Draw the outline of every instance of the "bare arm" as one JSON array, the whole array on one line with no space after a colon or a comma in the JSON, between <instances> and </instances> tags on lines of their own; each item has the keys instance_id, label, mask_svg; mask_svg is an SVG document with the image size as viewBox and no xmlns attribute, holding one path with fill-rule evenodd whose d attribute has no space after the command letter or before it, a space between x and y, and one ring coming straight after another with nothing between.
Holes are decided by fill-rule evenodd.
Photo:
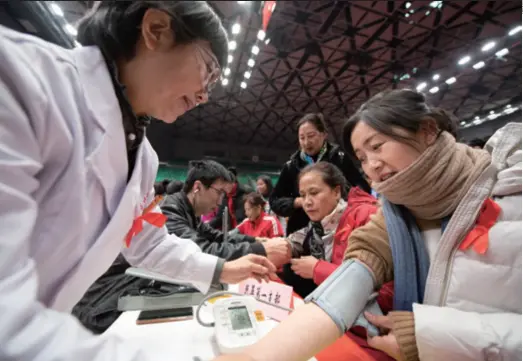
<instances>
[{"instance_id":1,"label":"bare arm","mask_svg":"<svg viewBox=\"0 0 523 361\"><path fill-rule=\"evenodd\" d=\"M261 340L257 343L246 350L245 354L256 361L272 361L276 360L297 361L301 361L308 360L320 351L336 341L341 335L339 329L329 315L314 303L309 303L298 308L286 319ZM321 330L321 332L315 332L315 330Z\"/></svg>"},{"instance_id":2,"label":"bare arm","mask_svg":"<svg viewBox=\"0 0 523 361\"><path fill-rule=\"evenodd\" d=\"M380 287L383 280L387 281L392 278L392 272L390 268L390 249L380 219L376 219L365 226L359 228L359 237L350 237L349 246L353 240L347 259L305 300L313 301L298 308L286 319L257 343L243 352L244 358L235 358L222 357L219 361L270 361L274 360L301 361L309 359L338 339L348 329L352 326L365 307L369 297L373 291ZM371 245L366 244L365 239L370 239L377 244ZM357 285L357 287L346 287L347 284Z\"/></svg>"}]
</instances>

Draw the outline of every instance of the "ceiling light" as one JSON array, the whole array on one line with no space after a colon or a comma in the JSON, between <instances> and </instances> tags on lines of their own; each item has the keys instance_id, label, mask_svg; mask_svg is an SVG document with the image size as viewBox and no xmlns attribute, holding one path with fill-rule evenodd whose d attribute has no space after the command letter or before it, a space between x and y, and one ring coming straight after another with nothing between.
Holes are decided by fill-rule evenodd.
<instances>
[{"instance_id":1,"label":"ceiling light","mask_svg":"<svg viewBox=\"0 0 523 361\"><path fill-rule=\"evenodd\" d=\"M241 82L240 87L241 85L241 88L245 89L247 86L246 82Z\"/></svg>"},{"instance_id":2,"label":"ceiling light","mask_svg":"<svg viewBox=\"0 0 523 361\"><path fill-rule=\"evenodd\" d=\"M473 65L473 68L476 69L476 70L481 68L485 66L485 63L482 61L479 62Z\"/></svg>"},{"instance_id":3,"label":"ceiling light","mask_svg":"<svg viewBox=\"0 0 523 361\"><path fill-rule=\"evenodd\" d=\"M445 81L448 85L450 85L456 82L456 78L454 77L452 77L448 79Z\"/></svg>"},{"instance_id":4,"label":"ceiling light","mask_svg":"<svg viewBox=\"0 0 523 361\"><path fill-rule=\"evenodd\" d=\"M241 29L241 27L239 23L235 23L232 27L232 34L239 34Z\"/></svg>"},{"instance_id":5,"label":"ceiling light","mask_svg":"<svg viewBox=\"0 0 523 361\"><path fill-rule=\"evenodd\" d=\"M511 108L511 104L509 104L505 107L507 108Z\"/></svg>"},{"instance_id":6,"label":"ceiling light","mask_svg":"<svg viewBox=\"0 0 523 361\"><path fill-rule=\"evenodd\" d=\"M466 124L466 123L467 122L463 121L459 124L462 126Z\"/></svg>"},{"instance_id":7,"label":"ceiling light","mask_svg":"<svg viewBox=\"0 0 523 361\"><path fill-rule=\"evenodd\" d=\"M470 56L466 56L462 58L461 58L458 63L459 65L463 65L467 63L471 60L471 57Z\"/></svg>"},{"instance_id":8,"label":"ceiling light","mask_svg":"<svg viewBox=\"0 0 523 361\"><path fill-rule=\"evenodd\" d=\"M494 54L498 57L503 57L503 56L508 54L509 52L510 51L506 48L503 49L495 53L497 54Z\"/></svg>"},{"instance_id":9,"label":"ceiling light","mask_svg":"<svg viewBox=\"0 0 523 361\"><path fill-rule=\"evenodd\" d=\"M57 15L62 17L64 16L64 12L63 11L59 5L55 3L51 3L50 6L51 10Z\"/></svg>"},{"instance_id":10,"label":"ceiling light","mask_svg":"<svg viewBox=\"0 0 523 361\"><path fill-rule=\"evenodd\" d=\"M429 16L431 12L430 11L430 10L426 12L425 15L428 16Z\"/></svg>"},{"instance_id":11,"label":"ceiling light","mask_svg":"<svg viewBox=\"0 0 523 361\"><path fill-rule=\"evenodd\" d=\"M415 10L416 9L411 9L410 12L412 14L414 14Z\"/></svg>"},{"instance_id":12,"label":"ceiling light","mask_svg":"<svg viewBox=\"0 0 523 361\"><path fill-rule=\"evenodd\" d=\"M259 47L255 45L252 47L252 53L256 55L259 53Z\"/></svg>"},{"instance_id":13,"label":"ceiling light","mask_svg":"<svg viewBox=\"0 0 523 361\"><path fill-rule=\"evenodd\" d=\"M420 83L416 88L417 91L422 91L427 85L427 83L423 82L424 83Z\"/></svg>"},{"instance_id":14,"label":"ceiling light","mask_svg":"<svg viewBox=\"0 0 523 361\"><path fill-rule=\"evenodd\" d=\"M64 27L65 30L72 35L75 36L77 35L77 30L70 24L66 24Z\"/></svg>"},{"instance_id":15,"label":"ceiling light","mask_svg":"<svg viewBox=\"0 0 523 361\"><path fill-rule=\"evenodd\" d=\"M482 47L482 49L480 50L484 51L484 52L489 50L495 47L496 43L492 41L487 43Z\"/></svg>"},{"instance_id":16,"label":"ceiling light","mask_svg":"<svg viewBox=\"0 0 523 361\"><path fill-rule=\"evenodd\" d=\"M232 63L233 59L233 57L230 53L228 56L228 63Z\"/></svg>"},{"instance_id":17,"label":"ceiling light","mask_svg":"<svg viewBox=\"0 0 523 361\"><path fill-rule=\"evenodd\" d=\"M249 67L253 67L255 63L255 62L252 58L248 60L247 64Z\"/></svg>"},{"instance_id":18,"label":"ceiling light","mask_svg":"<svg viewBox=\"0 0 523 361\"><path fill-rule=\"evenodd\" d=\"M407 9L410 8L412 4L409 2L408 1L405 5L406 10Z\"/></svg>"},{"instance_id":19,"label":"ceiling light","mask_svg":"<svg viewBox=\"0 0 523 361\"><path fill-rule=\"evenodd\" d=\"M237 46L237 45L236 41L232 40L234 41L230 41L229 44L229 49L231 50L235 50Z\"/></svg>"},{"instance_id":20,"label":"ceiling light","mask_svg":"<svg viewBox=\"0 0 523 361\"><path fill-rule=\"evenodd\" d=\"M428 5L433 8L437 8L441 6L439 5L441 5L443 1L433 1Z\"/></svg>"},{"instance_id":21,"label":"ceiling light","mask_svg":"<svg viewBox=\"0 0 523 361\"><path fill-rule=\"evenodd\" d=\"M246 71L244 74L244 76L247 80L248 79L251 77L251 73L250 71Z\"/></svg>"},{"instance_id":22,"label":"ceiling light","mask_svg":"<svg viewBox=\"0 0 523 361\"><path fill-rule=\"evenodd\" d=\"M439 87L434 87L430 89L429 92L433 94L438 92L439 91Z\"/></svg>"},{"instance_id":23,"label":"ceiling light","mask_svg":"<svg viewBox=\"0 0 523 361\"><path fill-rule=\"evenodd\" d=\"M227 76L230 74L231 70L230 68L226 68L224 71L224 75Z\"/></svg>"},{"instance_id":24,"label":"ceiling light","mask_svg":"<svg viewBox=\"0 0 523 361\"><path fill-rule=\"evenodd\" d=\"M481 117L477 116L476 115L475 120L479 120L480 118Z\"/></svg>"},{"instance_id":25,"label":"ceiling light","mask_svg":"<svg viewBox=\"0 0 523 361\"><path fill-rule=\"evenodd\" d=\"M432 79L435 81L439 80L440 76L439 74L435 74Z\"/></svg>"},{"instance_id":26,"label":"ceiling light","mask_svg":"<svg viewBox=\"0 0 523 361\"><path fill-rule=\"evenodd\" d=\"M237 1L238 4L244 4L248 1Z\"/></svg>"},{"instance_id":27,"label":"ceiling light","mask_svg":"<svg viewBox=\"0 0 523 361\"><path fill-rule=\"evenodd\" d=\"M228 85L228 80L229 79L225 78L223 79L222 80L222 85L224 86Z\"/></svg>"},{"instance_id":28,"label":"ceiling light","mask_svg":"<svg viewBox=\"0 0 523 361\"><path fill-rule=\"evenodd\" d=\"M270 39L268 38L265 40L265 44L268 45L270 41Z\"/></svg>"},{"instance_id":29,"label":"ceiling light","mask_svg":"<svg viewBox=\"0 0 523 361\"><path fill-rule=\"evenodd\" d=\"M482 123L482 121L480 120L474 120L473 123L474 125L478 125Z\"/></svg>"},{"instance_id":30,"label":"ceiling light","mask_svg":"<svg viewBox=\"0 0 523 361\"><path fill-rule=\"evenodd\" d=\"M405 15L406 19L407 18L411 15L407 13Z\"/></svg>"},{"instance_id":31,"label":"ceiling light","mask_svg":"<svg viewBox=\"0 0 523 361\"><path fill-rule=\"evenodd\" d=\"M510 36L514 35L519 32L521 32L522 28L521 26L518 26L509 31L508 35Z\"/></svg>"},{"instance_id":32,"label":"ceiling light","mask_svg":"<svg viewBox=\"0 0 523 361\"><path fill-rule=\"evenodd\" d=\"M262 41L265 39L266 34L264 30L259 30L257 36L258 39Z\"/></svg>"},{"instance_id":33,"label":"ceiling light","mask_svg":"<svg viewBox=\"0 0 523 361\"><path fill-rule=\"evenodd\" d=\"M492 113L487 117L492 120L492 119L496 119L498 116L498 114L494 113L492 115Z\"/></svg>"},{"instance_id":34,"label":"ceiling light","mask_svg":"<svg viewBox=\"0 0 523 361\"><path fill-rule=\"evenodd\" d=\"M491 115L495 113L494 110L491 110L490 113Z\"/></svg>"}]
</instances>

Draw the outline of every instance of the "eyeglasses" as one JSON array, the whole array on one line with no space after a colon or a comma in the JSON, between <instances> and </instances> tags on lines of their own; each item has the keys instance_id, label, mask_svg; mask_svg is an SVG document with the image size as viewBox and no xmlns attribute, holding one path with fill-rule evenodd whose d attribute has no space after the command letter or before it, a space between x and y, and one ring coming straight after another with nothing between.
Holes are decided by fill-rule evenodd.
<instances>
[{"instance_id":1,"label":"eyeglasses","mask_svg":"<svg viewBox=\"0 0 523 361\"><path fill-rule=\"evenodd\" d=\"M226 192L224 190L218 189L212 186L207 187L210 189L211 189L217 193L220 198L221 199L222 199L226 196Z\"/></svg>"},{"instance_id":2,"label":"eyeglasses","mask_svg":"<svg viewBox=\"0 0 523 361\"><path fill-rule=\"evenodd\" d=\"M220 77L221 73L221 69L218 61L215 55L211 51L204 47L196 43L196 49L198 50L198 54L202 62L205 66L204 67L206 73L202 75L203 86L208 94L210 94L216 85Z\"/></svg>"}]
</instances>

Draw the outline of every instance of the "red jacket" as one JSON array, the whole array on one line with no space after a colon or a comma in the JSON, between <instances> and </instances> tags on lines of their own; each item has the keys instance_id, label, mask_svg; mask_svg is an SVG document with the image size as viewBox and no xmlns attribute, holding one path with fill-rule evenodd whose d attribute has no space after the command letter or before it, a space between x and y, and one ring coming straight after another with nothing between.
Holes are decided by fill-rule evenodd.
<instances>
[{"instance_id":1,"label":"red jacket","mask_svg":"<svg viewBox=\"0 0 523 361\"><path fill-rule=\"evenodd\" d=\"M376 198L356 187L352 187L347 198L347 207L340 220L333 241L334 242L331 262L320 260L316 265L313 272L313 281L318 285L331 275L343 261L348 239L353 230L365 224L369 221L370 216L376 212L378 208L378 202ZM384 285L380 290L377 300L383 312L387 313L392 310L393 302L393 283L391 282Z\"/></svg>"},{"instance_id":2,"label":"red jacket","mask_svg":"<svg viewBox=\"0 0 523 361\"><path fill-rule=\"evenodd\" d=\"M283 229L280 222L276 217L267 215L263 210L258 218L255 222L250 221L248 218L244 219L242 223L239 224L237 228L240 233L253 237L263 237L268 238L279 237L283 237L284 235Z\"/></svg>"}]
</instances>

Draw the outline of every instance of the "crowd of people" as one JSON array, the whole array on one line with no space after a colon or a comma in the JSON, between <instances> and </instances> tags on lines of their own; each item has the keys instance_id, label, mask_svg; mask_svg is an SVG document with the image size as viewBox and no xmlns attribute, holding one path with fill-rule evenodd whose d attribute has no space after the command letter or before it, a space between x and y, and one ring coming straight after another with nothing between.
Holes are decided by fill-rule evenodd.
<instances>
[{"instance_id":1,"label":"crowd of people","mask_svg":"<svg viewBox=\"0 0 523 361\"><path fill-rule=\"evenodd\" d=\"M322 114L304 114L296 125L299 148L284 165L274 188L268 176L257 179L257 192L247 192L238 180L237 172L209 159L190 162L186 180L155 183L159 160L145 134L152 117L170 124L187 111L207 101L227 62L228 36L218 16L205 1L99 2L78 26L78 41L84 47L68 50L0 26L0 88L3 94L0 103L0 313L3 317L0 352L4 360L153 360L155 352L109 335L100 336L118 316L117 299L126 289L142 287L142 280L124 274L132 266L144 268L193 285L202 294L218 283L235 284L252 277L260 281L278 278L293 287L307 301L258 342L238 354L219 356L218 361L304 361L346 334L375 360L521 360L521 257L522 223L521 196L521 123L508 123L483 144L470 146L456 141L458 120L450 113L430 106L422 93L408 89L388 90L370 97L344 124L342 145L331 144ZM354 324L361 316L381 331L373 336ZM383 315L361 313L374 295Z\"/></svg>"}]
</instances>

